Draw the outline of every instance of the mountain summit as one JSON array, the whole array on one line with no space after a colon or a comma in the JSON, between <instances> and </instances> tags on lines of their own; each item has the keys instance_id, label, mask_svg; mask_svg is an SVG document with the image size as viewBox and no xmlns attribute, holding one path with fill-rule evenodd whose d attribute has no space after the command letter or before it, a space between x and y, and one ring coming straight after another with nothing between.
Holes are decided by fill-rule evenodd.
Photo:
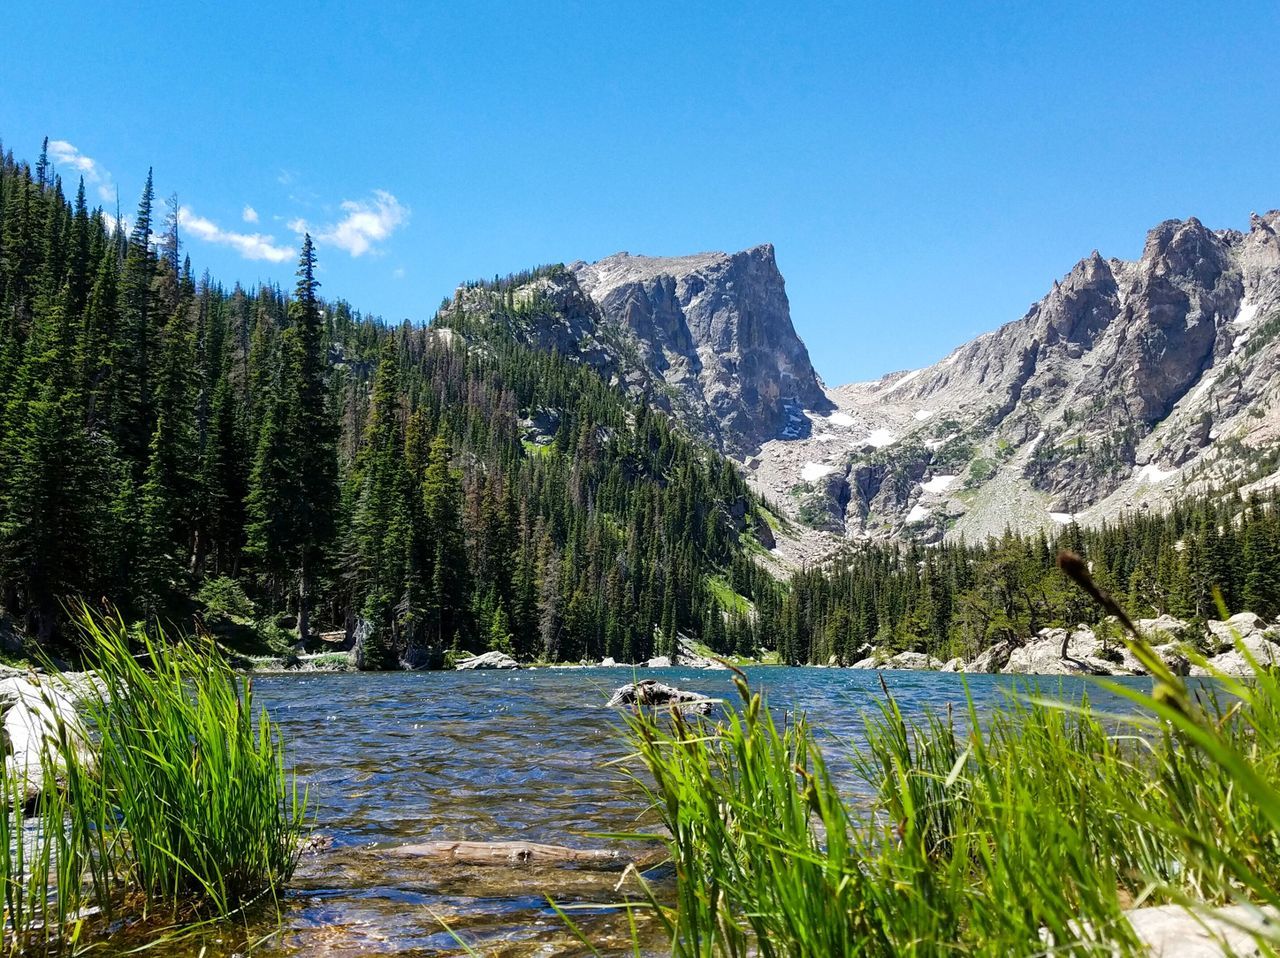
<instances>
[{"instance_id":1,"label":"mountain summit","mask_svg":"<svg viewBox=\"0 0 1280 958\"><path fill-rule=\"evenodd\" d=\"M770 243L736 253L704 253L679 257L650 257L619 253L594 263L577 262L568 267L582 288L600 308L604 317L635 345L639 362L673 394L691 424L725 451L745 455L800 421L803 408L826 412L834 408L791 321L785 286Z\"/></svg>"}]
</instances>

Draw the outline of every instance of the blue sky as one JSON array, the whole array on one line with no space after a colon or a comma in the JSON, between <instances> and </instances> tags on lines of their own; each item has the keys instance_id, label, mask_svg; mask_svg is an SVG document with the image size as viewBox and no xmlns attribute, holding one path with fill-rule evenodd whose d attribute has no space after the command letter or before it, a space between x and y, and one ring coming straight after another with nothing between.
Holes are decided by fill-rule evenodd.
<instances>
[{"instance_id":1,"label":"blue sky","mask_svg":"<svg viewBox=\"0 0 1280 958\"><path fill-rule=\"evenodd\" d=\"M25 4L6 10L0 52L0 138L19 155L34 160L43 135L62 142L60 169L91 168L92 188L133 207L150 164L160 195L179 194L192 261L224 281L291 280L298 227L318 234L324 291L386 318L425 320L460 280L615 252L670 254L775 243L796 324L829 385L932 362L971 336L1017 317L1084 254L1137 256L1146 230L1164 218L1197 215L1210 226L1246 228L1250 211L1279 206L1280 6L1273 2L1193 3L613 4L255 3L226 0L215 5Z\"/></svg>"}]
</instances>

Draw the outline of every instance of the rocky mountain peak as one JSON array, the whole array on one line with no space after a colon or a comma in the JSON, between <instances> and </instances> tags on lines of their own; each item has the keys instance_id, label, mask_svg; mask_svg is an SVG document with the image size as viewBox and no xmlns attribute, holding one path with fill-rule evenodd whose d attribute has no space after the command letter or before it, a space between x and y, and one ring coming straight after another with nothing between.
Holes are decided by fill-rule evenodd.
<instances>
[{"instance_id":1,"label":"rocky mountain peak","mask_svg":"<svg viewBox=\"0 0 1280 958\"><path fill-rule=\"evenodd\" d=\"M1248 232L1210 229L1196 217L1166 220L1149 231L1139 259L1106 258L1095 249L1056 281L1023 316L958 347L936 364L832 390L838 411L813 425L813 436L770 442L752 463L757 487L810 528L847 536L935 540L942 537L980 538L1006 528L1047 528L1071 520L1098 521L1126 510L1216 488L1280 482L1280 263L1280 211L1251 215Z\"/></svg>"},{"instance_id":2,"label":"rocky mountain peak","mask_svg":"<svg viewBox=\"0 0 1280 958\"><path fill-rule=\"evenodd\" d=\"M804 409L827 410L832 406L792 323L784 283L772 244L762 244L736 253L710 252L677 257L653 257L619 253L593 263L577 262L569 267L586 293L598 304L607 321L617 324L638 348L645 365L659 374L666 385L680 393L688 406L705 409L707 422L716 424L713 438L724 450L744 455L778 434Z\"/></svg>"}]
</instances>

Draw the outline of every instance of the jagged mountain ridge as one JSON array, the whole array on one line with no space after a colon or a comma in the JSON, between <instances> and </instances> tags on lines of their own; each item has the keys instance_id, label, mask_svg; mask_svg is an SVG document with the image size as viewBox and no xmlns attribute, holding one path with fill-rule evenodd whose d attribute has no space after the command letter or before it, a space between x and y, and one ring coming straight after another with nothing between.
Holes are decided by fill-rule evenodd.
<instances>
[{"instance_id":1,"label":"jagged mountain ridge","mask_svg":"<svg viewBox=\"0 0 1280 958\"><path fill-rule=\"evenodd\" d=\"M1011 527L1026 530L1071 520L1092 521L1214 487L1275 481L1280 415L1280 211L1252 217L1250 231L1210 230L1196 219L1166 221L1152 230L1137 261L1105 259L1096 251L1081 261L1021 318L962 345L935 365L831 390L838 412L814 422L811 436L801 442L767 442L752 469L757 486L809 524L846 537L904 538L981 537Z\"/></svg>"},{"instance_id":2,"label":"jagged mountain ridge","mask_svg":"<svg viewBox=\"0 0 1280 958\"><path fill-rule=\"evenodd\" d=\"M811 363L806 346L793 328L783 279L770 243L732 254L708 253L672 258L658 258L620 253L591 264L578 262L570 267L585 292L599 305L607 319L627 332L640 347L645 367L659 373L666 385L684 394L700 422L709 422L726 451L748 452L791 428L798 437L799 410L810 408L823 411L835 409Z\"/></svg>"}]
</instances>

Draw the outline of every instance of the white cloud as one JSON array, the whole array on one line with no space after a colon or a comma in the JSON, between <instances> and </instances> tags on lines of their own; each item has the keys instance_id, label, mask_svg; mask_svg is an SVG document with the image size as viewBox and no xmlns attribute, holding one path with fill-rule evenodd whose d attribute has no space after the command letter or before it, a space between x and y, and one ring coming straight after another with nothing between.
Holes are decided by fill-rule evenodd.
<instances>
[{"instance_id":1,"label":"white cloud","mask_svg":"<svg viewBox=\"0 0 1280 958\"><path fill-rule=\"evenodd\" d=\"M242 220L247 223L259 223L259 214L252 206L247 205L243 208L242 215Z\"/></svg>"},{"instance_id":2,"label":"white cloud","mask_svg":"<svg viewBox=\"0 0 1280 958\"><path fill-rule=\"evenodd\" d=\"M48 146L49 154L56 164L70 167L83 177L87 185L96 187L98 195L103 201L113 200L115 196L115 187L110 173L97 162L83 153L70 142L62 140L50 140Z\"/></svg>"},{"instance_id":3,"label":"white cloud","mask_svg":"<svg viewBox=\"0 0 1280 958\"><path fill-rule=\"evenodd\" d=\"M390 237L393 232L408 220L410 210L388 191L376 190L370 200L362 201L345 200L340 206L345 216L336 223L317 229L313 235L317 241L346 251L354 258L370 252L378 253L376 246ZM308 231L308 224L300 218L290 222L289 227L299 233Z\"/></svg>"},{"instance_id":4,"label":"white cloud","mask_svg":"<svg viewBox=\"0 0 1280 958\"><path fill-rule=\"evenodd\" d=\"M103 219L108 232L114 231L117 225L117 221L114 215L103 211ZM131 230L132 226L130 218L127 214L122 214L119 224L123 232L127 234Z\"/></svg>"},{"instance_id":5,"label":"white cloud","mask_svg":"<svg viewBox=\"0 0 1280 958\"><path fill-rule=\"evenodd\" d=\"M396 279L403 279L406 274L405 267L396 267L392 272L392 277Z\"/></svg>"},{"instance_id":6,"label":"white cloud","mask_svg":"<svg viewBox=\"0 0 1280 958\"><path fill-rule=\"evenodd\" d=\"M241 233L225 230L209 219L196 215L188 207L182 207L179 216L179 224L187 233L207 242L228 246L236 250L243 258L251 260L264 260L275 263L287 261L295 254L291 248L276 245L274 237L257 233Z\"/></svg>"}]
</instances>

